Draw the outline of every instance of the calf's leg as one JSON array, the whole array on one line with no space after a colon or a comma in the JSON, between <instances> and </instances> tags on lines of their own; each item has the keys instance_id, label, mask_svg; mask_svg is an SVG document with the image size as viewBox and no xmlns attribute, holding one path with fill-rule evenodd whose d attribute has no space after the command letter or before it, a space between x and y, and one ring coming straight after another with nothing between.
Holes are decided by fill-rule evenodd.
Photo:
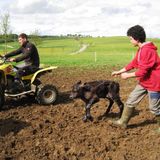
<instances>
[{"instance_id":1,"label":"calf's leg","mask_svg":"<svg viewBox=\"0 0 160 160\"><path fill-rule=\"evenodd\" d=\"M112 106L114 102L111 98L107 97L106 98L108 101L109 99L109 104L107 108L107 109L104 114L98 117L98 120L101 120L107 116L110 111Z\"/></svg>"},{"instance_id":2,"label":"calf's leg","mask_svg":"<svg viewBox=\"0 0 160 160\"><path fill-rule=\"evenodd\" d=\"M93 121L93 118L90 113L90 109L93 103L94 104L96 100L97 102L97 99L93 98L88 102L90 103L86 104L85 109L85 116L83 117L83 121L86 122L88 120Z\"/></svg>"},{"instance_id":3,"label":"calf's leg","mask_svg":"<svg viewBox=\"0 0 160 160\"><path fill-rule=\"evenodd\" d=\"M91 105L87 104L89 105L86 105L85 110L85 116L83 117L83 121L86 122L87 122L87 120L93 121L93 117L91 116L90 111Z\"/></svg>"},{"instance_id":4,"label":"calf's leg","mask_svg":"<svg viewBox=\"0 0 160 160\"><path fill-rule=\"evenodd\" d=\"M120 112L119 113L119 119L121 117L124 107L124 105L120 98L119 97L114 100L117 104L119 108Z\"/></svg>"},{"instance_id":5,"label":"calf's leg","mask_svg":"<svg viewBox=\"0 0 160 160\"><path fill-rule=\"evenodd\" d=\"M104 116L108 114L109 113L114 102L111 98L106 97L107 100L109 100L109 104L105 113L104 112Z\"/></svg>"}]
</instances>

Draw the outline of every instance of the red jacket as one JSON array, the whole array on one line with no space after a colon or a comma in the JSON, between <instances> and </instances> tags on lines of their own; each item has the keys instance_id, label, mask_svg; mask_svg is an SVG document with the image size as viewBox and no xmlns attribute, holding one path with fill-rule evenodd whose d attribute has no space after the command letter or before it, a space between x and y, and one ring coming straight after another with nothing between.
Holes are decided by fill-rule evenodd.
<instances>
[{"instance_id":1,"label":"red jacket","mask_svg":"<svg viewBox=\"0 0 160 160\"><path fill-rule=\"evenodd\" d=\"M159 58L157 51L157 47L151 42L149 42L145 44L140 48L138 50L134 59L124 68L128 71L135 68L138 70L135 73L136 76L139 81L140 85L141 85L145 88L150 91L160 91L160 56Z\"/></svg>"}]
</instances>

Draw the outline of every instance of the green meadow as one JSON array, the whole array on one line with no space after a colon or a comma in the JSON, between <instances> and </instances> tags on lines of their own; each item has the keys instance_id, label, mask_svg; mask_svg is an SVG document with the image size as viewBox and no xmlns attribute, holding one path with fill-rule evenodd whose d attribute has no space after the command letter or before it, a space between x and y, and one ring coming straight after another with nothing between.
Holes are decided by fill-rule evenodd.
<instances>
[{"instance_id":1,"label":"green meadow","mask_svg":"<svg viewBox=\"0 0 160 160\"><path fill-rule=\"evenodd\" d=\"M134 56L137 49L131 45L128 38L126 37L98 37L94 38L90 37L85 37L87 38L73 39L75 38L59 39L43 39L41 45L40 43L37 47L40 55L41 63L47 65L54 65L62 67L72 67L76 66L83 67L93 67L114 66L122 66L128 63L133 57ZM7 53L8 52L17 49L19 46L18 42L11 42L13 43L8 43ZM160 44L159 39L148 39L148 40L154 42L160 49ZM0 53L3 54L4 52L4 44L0 44ZM82 52L78 53L79 50L83 48L83 46L86 46L87 44L87 48L85 48Z\"/></svg>"}]
</instances>

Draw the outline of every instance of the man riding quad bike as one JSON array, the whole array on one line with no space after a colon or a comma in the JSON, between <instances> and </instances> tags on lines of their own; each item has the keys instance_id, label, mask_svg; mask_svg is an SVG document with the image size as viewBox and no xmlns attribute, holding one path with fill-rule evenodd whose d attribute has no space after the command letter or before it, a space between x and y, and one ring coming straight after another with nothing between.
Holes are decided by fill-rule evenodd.
<instances>
[{"instance_id":1,"label":"man riding quad bike","mask_svg":"<svg viewBox=\"0 0 160 160\"><path fill-rule=\"evenodd\" d=\"M1 56L0 75L0 107L3 106L5 94L7 96L11 96L16 97L25 94L35 93L36 98L40 104L49 104L54 103L57 97L57 91L55 87L51 85L44 85L39 79L40 76L48 71L50 71L56 67L51 67L43 69L39 69L39 56L38 51L35 45L29 42L28 39L27 35L25 33L22 33L18 36L18 40L20 44L20 48L16 50ZM14 66L10 63L7 62L17 62L15 63L21 62L21 61L25 62L23 63L18 66Z\"/></svg>"},{"instance_id":2,"label":"man riding quad bike","mask_svg":"<svg viewBox=\"0 0 160 160\"><path fill-rule=\"evenodd\" d=\"M24 76L22 76L21 83L21 85L20 86L16 84L15 83L14 79L15 79L16 72L18 68L18 67L7 61L8 60L3 57L0 57L0 108L1 110L5 102L5 98L8 97L20 97L24 95L30 96L29 95L35 96L35 99L39 102L37 103L47 105L52 104L57 100L58 96L58 92L55 86L54 85L45 83L45 85L41 80L41 76L42 76L47 73L52 71L52 70L57 68L56 66L52 66L52 67L38 69L35 73Z\"/></svg>"}]
</instances>

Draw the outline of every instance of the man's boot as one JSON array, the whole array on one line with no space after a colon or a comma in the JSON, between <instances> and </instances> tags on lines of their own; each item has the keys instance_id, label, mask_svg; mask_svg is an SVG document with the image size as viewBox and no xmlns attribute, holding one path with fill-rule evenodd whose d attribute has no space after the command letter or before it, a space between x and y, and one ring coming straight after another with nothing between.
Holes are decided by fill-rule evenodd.
<instances>
[{"instance_id":1,"label":"man's boot","mask_svg":"<svg viewBox=\"0 0 160 160\"><path fill-rule=\"evenodd\" d=\"M12 87L13 92L22 92L24 88L23 83L20 79L15 79Z\"/></svg>"},{"instance_id":2,"label":"man's boot","mask_svg":"<svg viewBox=\"0 0 160 160\"><path fill-rule=\"evenodd\" d=\"M112 120L112 124L115 126L118 126L125 129L127 128L127 125L130 119L135 108L133 107L129 107L125 106L121 117L119 120L113 121Z\"/></svg>"}]
</instances>

